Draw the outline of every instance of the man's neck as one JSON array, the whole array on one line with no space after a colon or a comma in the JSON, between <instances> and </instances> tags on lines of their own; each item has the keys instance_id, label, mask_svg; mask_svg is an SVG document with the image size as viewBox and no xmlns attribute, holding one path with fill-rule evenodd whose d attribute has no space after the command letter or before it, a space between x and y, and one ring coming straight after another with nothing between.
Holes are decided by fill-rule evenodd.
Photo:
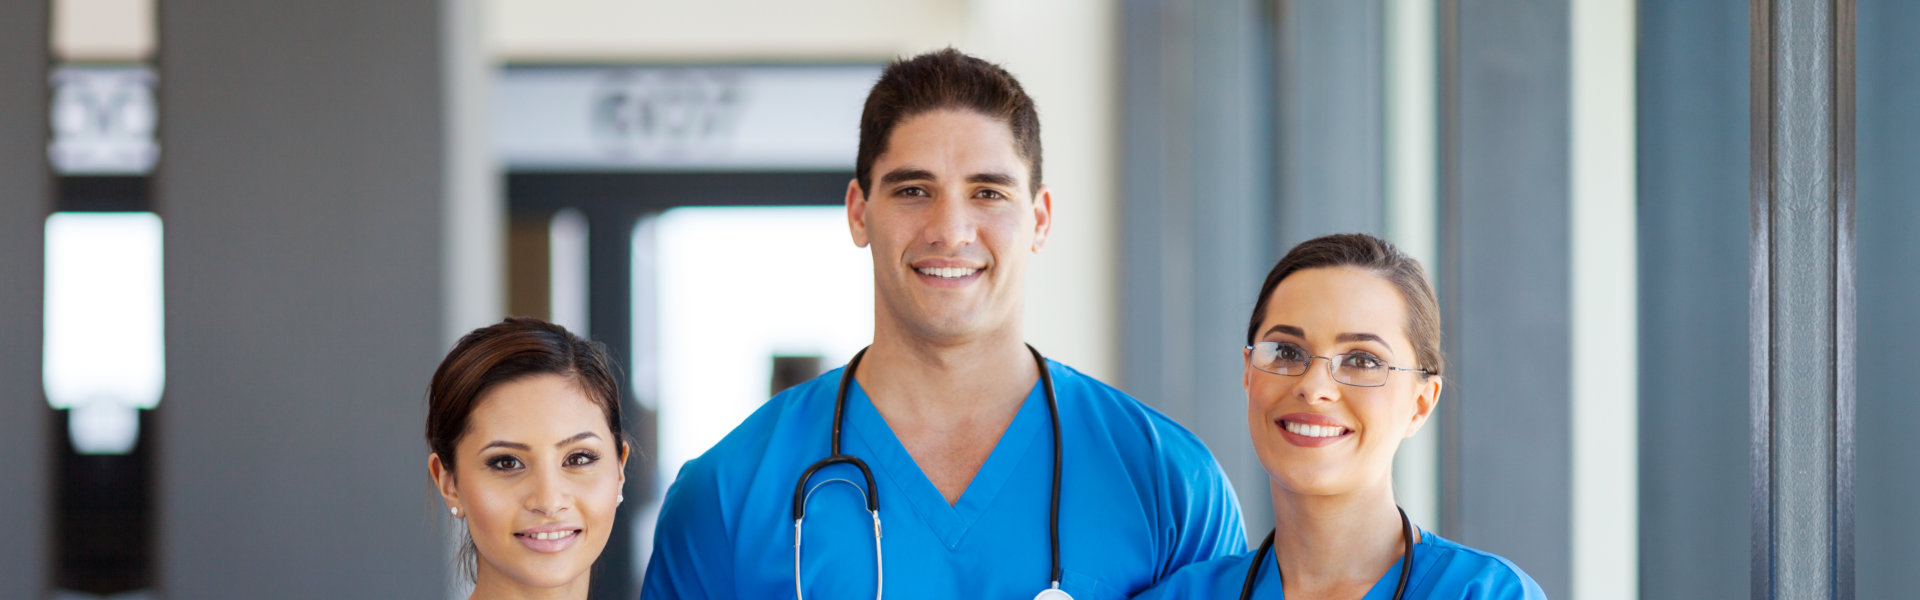
<instances>
[{"instance_id":1,"label":"man's neck","mask_svg":"<svg viewBox=\"0 0 1920 600\"><path fill-rule=\"evenodd\" d=\"M1038 366L1015 328L959 340L927 340L879 329L855 376L876 407L893 422L899 417L919 422L965 420L970 416L1002 413L1018 407L1039 379Z\"/></svg>"},{"instance_id":2,"label":"man's neck","mask_svg":"<svg viewBox=\"0 0 1920 600\"><path fill-rule=\"evenodd\" d=\"M1277 560L1289 597L1321 597L1323 593L1358 588L1362 595L1400 559L1407 546L1403 543L1401 519L1393 501L1390 485L1383 483L1371 489L1338 496L1309 496L1291 493L1272 483L1276 529L1272 560Z\"/></svg>"}]
</instances>

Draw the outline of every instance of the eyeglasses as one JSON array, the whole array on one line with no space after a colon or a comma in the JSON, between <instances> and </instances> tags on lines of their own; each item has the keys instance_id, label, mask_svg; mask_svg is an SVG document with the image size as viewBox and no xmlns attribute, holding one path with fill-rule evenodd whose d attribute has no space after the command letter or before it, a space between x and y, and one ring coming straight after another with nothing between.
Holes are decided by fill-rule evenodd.
<instances>
[{"instance_id":1,"label":"eyeglasses","mask_svg":"<svg viewBox=\"0 0 1920 600\"><path fill-rule=\"evenodd\" d=\"M1262 371L1282 376L1300 376L1305 374L1313 359L1322 358L1327 360L1329 372L1333 380L1342 384L1359 387L1376 387L1384 385L1392 371L1397 371L1427 374L1425 370L1404 368L1387 365L1384 360L1368 352L1359 351L1329 356L1309 355L1304 348L1296 344L1270 341L1257 343L1244 347L1251 352L1251 365Z\"/></svg>"}]
</instances>

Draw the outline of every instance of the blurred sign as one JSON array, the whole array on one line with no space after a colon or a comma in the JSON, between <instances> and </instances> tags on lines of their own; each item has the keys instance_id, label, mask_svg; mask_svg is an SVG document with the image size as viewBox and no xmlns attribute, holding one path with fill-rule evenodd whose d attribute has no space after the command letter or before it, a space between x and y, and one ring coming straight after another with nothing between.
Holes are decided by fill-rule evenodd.
<instances>
[{"instance_id":1,"label":"blurred sign","mask_svg":"<svg viewBox=\"0 0 1920 600\"><path fill-rule=\"evenodd\" d=\"M150 68L136 66L67 66L56 68L51 75L53 96L50 109L53 138L49 145L49 158L56 173L63 175L137 175L150 173L158 158L159 148L155 135L157 128L157 110L154 89L157 78Z\"/></svg>"},{"instance_id":2,"label":"blurred sign","mask_svg":"<svg viewBox=\"0 0 1920 600\"><path fill-rule=\"evenodd\" d=\"M512 68L502 71L495 88L495 138L501 159L509 169L558 171L579 170L850 170L857 150L858 118L867 93L879 72L879 66L814 67L648 67Z\"/></svg>"}]
</instances>

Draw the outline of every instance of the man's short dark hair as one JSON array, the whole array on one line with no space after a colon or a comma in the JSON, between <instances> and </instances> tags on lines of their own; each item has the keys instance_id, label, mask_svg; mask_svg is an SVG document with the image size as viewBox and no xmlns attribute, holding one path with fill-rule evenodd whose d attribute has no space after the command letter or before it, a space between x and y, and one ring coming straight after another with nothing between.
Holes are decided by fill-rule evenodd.
<instances>
[{"instance_id":1,"label":"man's short dark hair","mask_svg":"<svg viewBox=\"0 0 1920 600\"><path fill-rule=\"evenodd\" d=\"M1000 66L949 48L893 61L886 67L867 97L861 117L859 146L856 162L856 177L863 193L871 194L872 168L877 157L886 151L890 135L901 122L924 113L945 109L968 110L1007 124L1014 140L1016 151L1030 166L1030 192L1036 192L1041 183L1042 164L1039 122L1034 102L1012 75Z\"/></svg>"}]
</instances>

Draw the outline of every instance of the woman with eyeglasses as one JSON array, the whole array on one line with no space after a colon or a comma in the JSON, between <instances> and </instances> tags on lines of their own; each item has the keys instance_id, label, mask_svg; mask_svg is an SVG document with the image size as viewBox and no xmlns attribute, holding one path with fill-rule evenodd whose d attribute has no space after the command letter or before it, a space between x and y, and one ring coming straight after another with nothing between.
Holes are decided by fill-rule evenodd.
<instances>
[{"instance_id":1,"label":"woman with eyeglasses","mask_svg":"<svg viewBox=\"0 0 1920 600\"><path fill-rule=\"evenodd\" d=\"M1293 248L1268 274L1251 315L1243 354L1248 426L1258 458L1269 475L1276 527L1255 552L1191 564L1136 598L1312 598L1316 599L1463 598L1546 598L1539 585L1509 560L1446 540L1413 524L1395 504L1390 467L1401 442L1427 424L1443 389L1439 310L1436 297L1419 263L1377 237L1357 233L1319 237Z\"/></svg>"}]
</instances>

